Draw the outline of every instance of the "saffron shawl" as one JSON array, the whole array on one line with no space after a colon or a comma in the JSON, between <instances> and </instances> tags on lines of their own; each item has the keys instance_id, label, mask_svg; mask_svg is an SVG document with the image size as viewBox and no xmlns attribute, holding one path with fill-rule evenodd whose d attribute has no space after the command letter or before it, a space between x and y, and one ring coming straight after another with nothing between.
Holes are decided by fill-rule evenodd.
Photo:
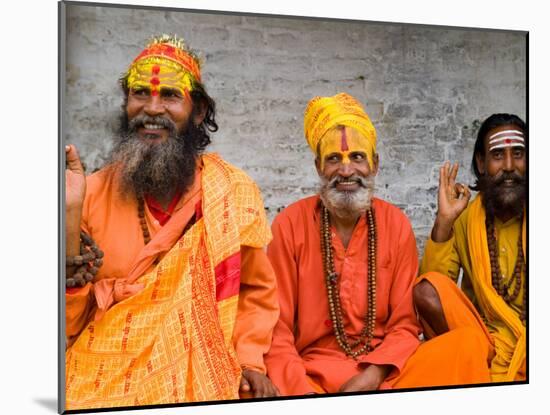
<instances>
[{"instance_id":1,"label":"saffron shawl","mask_svg":"<svg viewBox=\"0 0 550 415\"><path fill-rule=\"evenodd\" d=\"M66 352L66 409L100 408L228 399L237 399L241 373L241 369L232 343L239 293L241 245L264 247L271 238L259 191L255 185L245 174L224 162L217 155L204 155L202 178L202 214L153 269L135 280L144 287L133 295L114 304L97 320L89 323L77 340Z\"/></svg>"},{"instance_id":2,"label":"saffron shawl","mask_svg":"<svg viewBox=\"0 0 550 415\"><path fill-rule=\"evenodd\" d=\"M491 278L491 271L485 224L485 211L479 194L470 207L468 221L468 245L473 267L472 283L478 303L488 321L489 329L494 339L496 355L491 364L492 381L515 381L519 372L525 364L526 354L526 328L522 323L517 312L512 309L496 291L492 285ZM522 236L524 257L526 258L526 221L524 216L522 227Z\"/></svg>"}]
</instances>

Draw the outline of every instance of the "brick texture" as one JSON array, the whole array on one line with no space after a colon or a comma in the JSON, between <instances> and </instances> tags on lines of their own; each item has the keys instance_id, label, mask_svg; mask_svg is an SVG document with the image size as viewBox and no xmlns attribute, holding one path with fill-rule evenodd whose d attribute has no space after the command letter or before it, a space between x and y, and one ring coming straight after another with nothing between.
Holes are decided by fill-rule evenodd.
<instances>
[{"instance_id":1,"label":"brick texture","mask_svg":"<svg viewBox=\"0 0 550 415\"><path fill-rule=\"evenodd\" d=\"M526 42L524 33L357 22L213 14L157 10L150 11L76 5L67 7L66 96L64 133L66 141L76 144L89 172L101 166L112 147L112 138L117 126L122 96L116 81L152 34L175 33L182 37L204 58L203 79L209 93L217 103L219 129L209 150L219 152L224 158L245 170L260 185L270 220L284 206L316 191L318 180L311 153L303 137L303 110L312 96L348 92L363 102L377 130L381 167L377 180L377 194L402 208L411 219L421 253L435 215L439 166L446 160L458 161L461 166L459 180L471 184L470 162L477 127L482 120L493 112L510 112L526 118Z\"/></svg>"}]
</instances>

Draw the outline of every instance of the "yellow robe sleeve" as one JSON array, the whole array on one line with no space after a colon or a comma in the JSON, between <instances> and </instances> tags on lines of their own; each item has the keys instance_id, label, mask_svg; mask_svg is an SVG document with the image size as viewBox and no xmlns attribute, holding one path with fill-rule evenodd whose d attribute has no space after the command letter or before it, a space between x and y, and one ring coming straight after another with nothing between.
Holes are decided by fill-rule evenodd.
<instances>
[{"instance_id":1,"label":"yellow robe sleeve","mask_svg":"<svg viewBox=\"0 0 550 415\"><path fill-rule=\"evenodd\" d=\"M460 267L460 259L455 244L455 237L453 231L453 236L448 241L442 242L436 242L432 240L431 235L426 243L423 259L421 263L420 274L423 274L429 272L439 272L452 278L456 282L458 278Z\"/></svg>"},{"instance_id":2,"label":"yellow robe sleeve","mask_svg":"<svg viewBox=\"0 0 550 415\"><path fill-rule=\"evenodd\" d=\"M453 233L450 239L444 242L436 242L431 239L431 234L426 244L423 257L420 268L420 275L430 272L438 272L450 277L453 281L458 282L461 267L464 272L460 287L471 301L477 306L471 280L471 262L469 256L467 242L467 227L468 209L466 209L455 222L453 229Z\"/></svg>"}]
</instances>

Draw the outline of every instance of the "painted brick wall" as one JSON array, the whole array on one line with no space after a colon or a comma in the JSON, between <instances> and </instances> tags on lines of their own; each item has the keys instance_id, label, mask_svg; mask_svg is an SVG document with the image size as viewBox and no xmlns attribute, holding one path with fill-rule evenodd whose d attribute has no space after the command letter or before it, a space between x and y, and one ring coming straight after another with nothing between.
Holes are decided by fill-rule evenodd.
<instances>
[{"instance_id":1,"label":"painted brick wall","mask_svg":"<svg viewBox=\"0 0 550 415\"><path fill-rule=\"evenodd\" d=\"M377 181L377 194L402 208L411 219L421 253L435 214L439 166L447 159L461 163L460 180L471 183L469 167L477 125L493 112L512 112L526 119L526 51L525 34L517 33L321 20L124 9L69 5L67 11L67 77L65 123L66 140L77 145L89 171L101 166L111 147L122 98L116 81L154 33L175 33L182 37L204 58L203 79L209 93L217 102L219 131L214 134L210 149L246 171L260 185L270 220L282 206L316 192L318 180L311 153L303 137L303 110L312 96L348 92L363 102L377 130L381 166Z\"/></svg>"}]
</instances>

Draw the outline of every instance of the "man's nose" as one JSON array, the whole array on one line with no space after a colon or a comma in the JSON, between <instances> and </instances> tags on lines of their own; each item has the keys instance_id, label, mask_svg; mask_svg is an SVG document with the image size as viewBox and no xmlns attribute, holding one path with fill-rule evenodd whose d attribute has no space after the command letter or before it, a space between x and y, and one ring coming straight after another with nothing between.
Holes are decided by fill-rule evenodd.
<instances>
[{"instance_id":1,"label":"man's nose","mask_svg":"<svg viewBox=\"0 0 550 415\"><path fill-rule=\"evenodd\" d=\"M340 166L339 171L339 175L345 177L349 177L353 175L354 173L352 166L351 168L351 163L347 162L343 162Z\"/></svg>"},{"instance_id":2,"label":"man's nose","mask_svg":"<svg viewBox=\"0 0 550 415\"><path fill-rule=\"evenodd\" d=\"M165 112L165 108L163 104L160 96L156 95L151 95L148 100L145 106L144 105L144 110L147 115L153 116L162 114Z\"/></svg>"},{"instance_id":3,"label":"man's nose","mask_svg":"<svg viewBox=\"0 0 550 415\"><path fill-rule=\"evenodd\" d=\"M503 167L504 171L509 172L513 172L515 169L513 155L511 149L507 149L504 154L504 165Z\"/></svg>"}]
</instances>

